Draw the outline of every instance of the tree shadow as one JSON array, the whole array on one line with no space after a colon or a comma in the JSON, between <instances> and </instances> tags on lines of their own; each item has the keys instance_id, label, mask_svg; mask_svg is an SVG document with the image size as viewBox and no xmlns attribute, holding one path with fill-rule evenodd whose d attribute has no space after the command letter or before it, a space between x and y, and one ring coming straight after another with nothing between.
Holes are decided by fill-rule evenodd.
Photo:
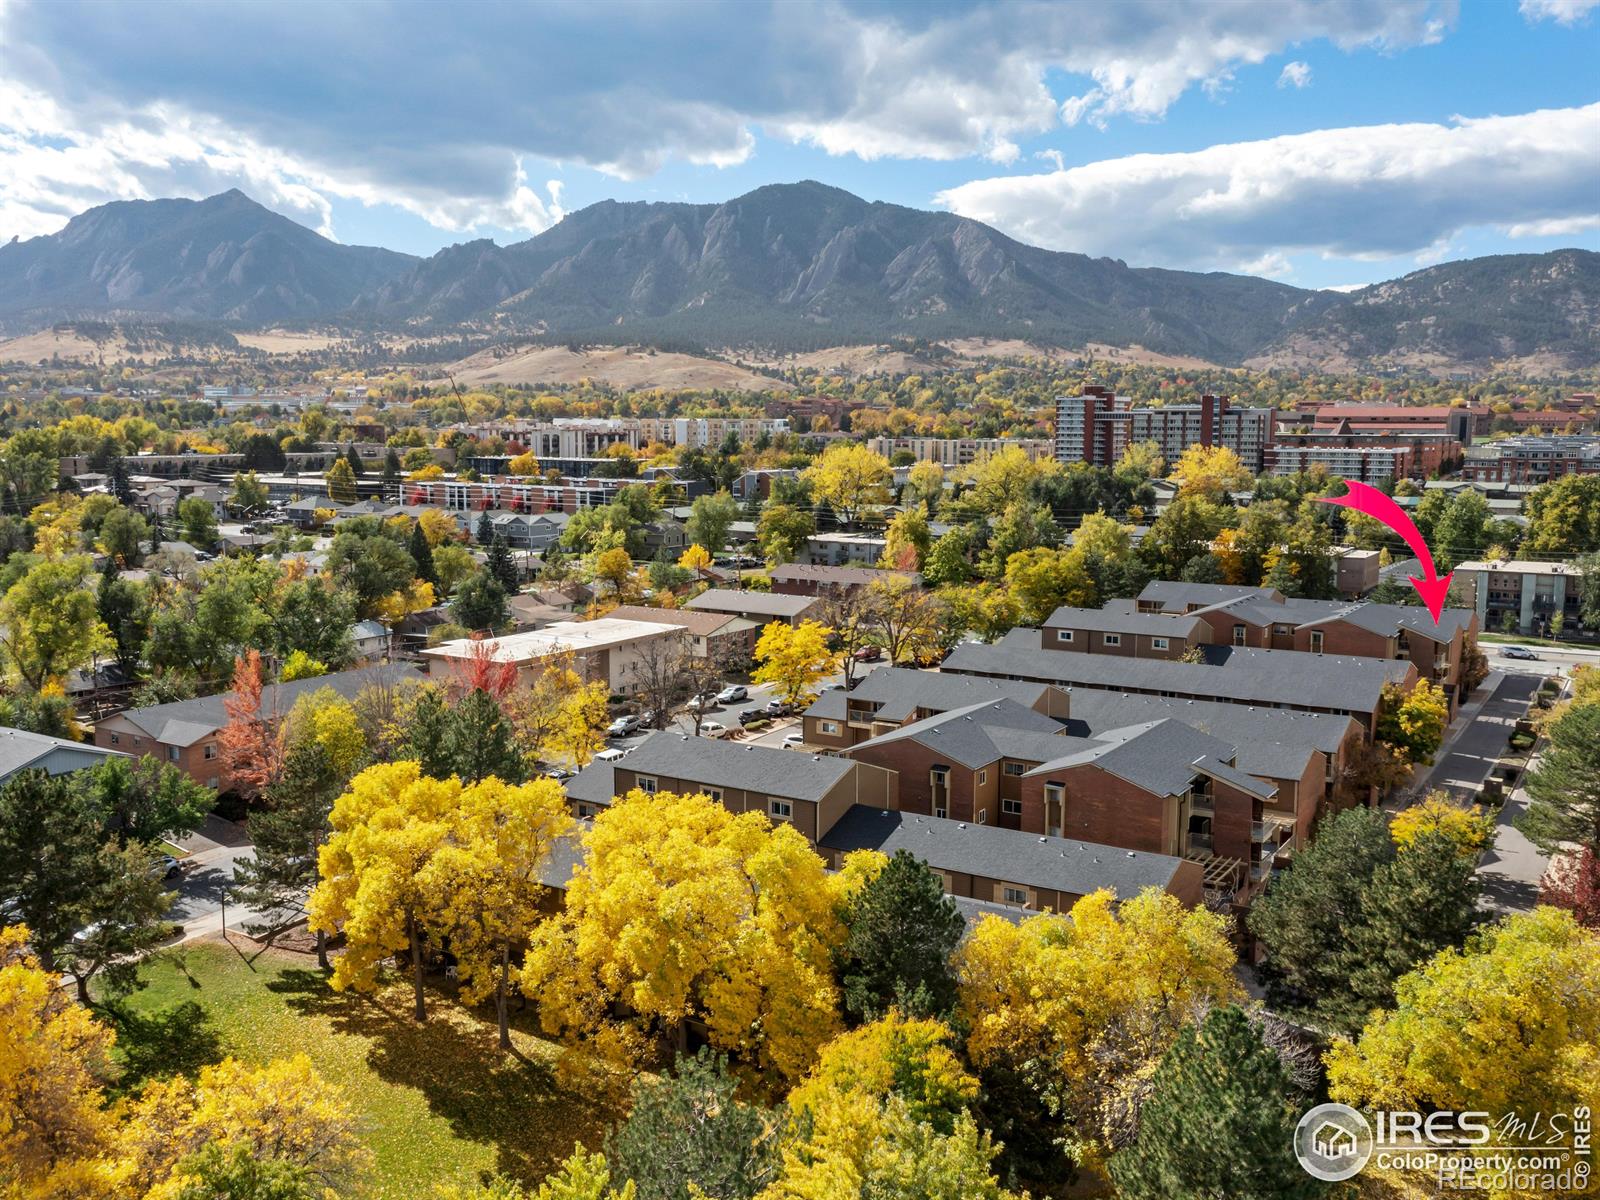
<instances>
[{"instance_id":1,"label":"tree shadow","mask_svg":"<svg viewBox=\"0 0 1600 1200\"><path fill-rule=\"evenodd\" d=\"M322 971L291 967L265 985L296 1012L326 1020L335 1032L368 1039L367 1065L383 1080L421 1091L431 1111L446 1120L455 1136L496 1147L496 1171L523 1182L538 1183L571 1153L575 1140L597 1148L620 1111L624 1087L576 1087L565 1084L547 1062L499 1049L494 1018L463 1006L445 989L429 986L429 1020L419 1025L411 1015L409 991L398 1004L397 992L385 990L374 996L333 993ZM522 1032L533 1033L531 1010L512 1023Z\"/></svg>"},{"instance_id":2,"label":"tree shadow","mask_svg":"<svg viewBox=\"0 0 1600 1200\"><path fill-rule=\"evenodd\" d=\"M107 1006L115 1024L121 1073L114 1090L124 1093L135 1091L147 1081L178 1075L193 1075L203 1066L220 1061L224 1056L222 1043L204 1006L190 1000L152 1013L138 1013L124 1003L117 1002Z\"/></svg>"}]
</instances>

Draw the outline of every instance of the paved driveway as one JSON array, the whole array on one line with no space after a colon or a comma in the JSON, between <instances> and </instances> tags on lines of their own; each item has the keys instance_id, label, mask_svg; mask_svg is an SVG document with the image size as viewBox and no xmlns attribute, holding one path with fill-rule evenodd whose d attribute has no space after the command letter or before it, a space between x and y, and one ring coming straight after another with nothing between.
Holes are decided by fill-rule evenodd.
<instances>
[{"instance_id":1,"label":"paved driveway","mask_svg":"<svg viewBox=\"0 0 1600 1200\"><path fill-rule=\"evenodd\" d=\"M1410 790L1419 799L1433 789L1442 789L1458 800L1471 800L1482 787L1502 754L1508 750L1508 741L1517 720L1525 716L1541 681L1538 676L1505 674L1493 693L1446 746L1441 756L1427 776Z\"/></svg>"}]
</instances>

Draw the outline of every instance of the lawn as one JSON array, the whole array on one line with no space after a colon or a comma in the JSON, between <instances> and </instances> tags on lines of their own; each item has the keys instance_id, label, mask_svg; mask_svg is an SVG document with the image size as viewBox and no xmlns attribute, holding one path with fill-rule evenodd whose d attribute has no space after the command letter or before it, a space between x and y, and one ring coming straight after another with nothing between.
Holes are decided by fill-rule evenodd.
<instances>
[{"instance_id":1,"label":"lawn","mask_svg":"<svg viewBox=\"0 0 1600 1200\"><path fill-rule=\"evenodd\" d=\"M515 1054L500 1053L491 1011L469 1011L437 992L429 996L429 1022L420 1027L411 1019L409 991L397 984L370 998L332 993L311 956L271 949L247 960L256 947L241 938L238 950L218 938L194 942L146 970L148 986L128 1000L129 1019L119 1031L118 1055L130 1084L149 1076L192 1071L227 1054L258 1063L303 1050L325 1077L340 1084L364 1121L364 1139L376 1158L371 1196L392 1200L427 1198L435 1182L467 1182L494 1170L524 1181L537 1181L570 1152L575 1140L597 1149L615 1112L615 1090L568 1087L554 1075L561 1048L528 1032L527 1013L514 1031Z\"/></svg>"}]
</instances>

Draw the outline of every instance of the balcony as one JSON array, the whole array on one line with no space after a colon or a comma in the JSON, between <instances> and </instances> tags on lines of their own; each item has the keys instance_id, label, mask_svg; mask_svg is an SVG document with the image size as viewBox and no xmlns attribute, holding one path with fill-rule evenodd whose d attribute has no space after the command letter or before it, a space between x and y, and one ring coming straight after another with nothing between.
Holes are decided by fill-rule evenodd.
<instances>
[{"instance_id":1,"label":"balcony","mask_svg":"<svg viewBox=\"0 0 1600 1200\"><path fill-rule=\"evenodd\" d=\"M1293 818L1268 813L1262 820L1253 822L1251 828L1251 841L1264 846L1280 846L1293 835L1295 824Z\"/></svg>"},{"instance_id":2,"label":"balcony","mask_svg":"<svg viewBox=\"0 0 1600 1200\"><path fill-rule=\"evenodd\" d=\"M1214 850L1213 834L1189 833L1187 839L1187 853L1192 854L1197 853L1212 854Z\"/></svg>"},{"instance_id":3,"label":"balcony","mask_svg":"<svg viewBox=\"0 0 1600 1200\"><path fill-rule=\"evenodd\" d=\"M1210 816L1214 814L1214 796L1208 792L1191 792L1188 796L1190 813L1197 816Z\"/></svg>"}]
</instances>

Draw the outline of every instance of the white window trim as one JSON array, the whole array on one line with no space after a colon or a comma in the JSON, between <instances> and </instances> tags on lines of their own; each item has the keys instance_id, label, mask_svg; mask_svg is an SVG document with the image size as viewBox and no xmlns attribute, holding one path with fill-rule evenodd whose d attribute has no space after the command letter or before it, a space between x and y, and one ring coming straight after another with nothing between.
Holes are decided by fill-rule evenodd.
<instances>
[{"instance_id":1,"label":"white window trim","mask_svg":"<svg viewBox=\"0 0 1600 1200\"><path fill-rule=\"evenodd\" d=\"M837 735L840 731L839 723L834 721L823 720L819 722L819 732L823 734L833 735Z\"/></svg>"},{"instance_id":2,"label":"white window trim","mask_svg":"<svg viewBox=\"0 0 1600 1200\"><path fill-rule=\"evenodd\" d=\"M641 775L636 777L635 784L639 789L647 794L654 794L658 789L658 780L654 777Z\"/></svg>"},{"instance_id":3,"label":"white window trim","mask_svg":"<svg viewBox=\"0 0 1600 1200\"><path fill-rule=\"evenodd\" d=\"M1158 650L1168 650L1170 645L1169 639L1165 637L1152 637L1152 648Z\"/></svg>"},{"instance_id":4,"label":"white window trim","mask_svg":"<svg viewBox=\"0 0 1600 1200\"><path fill-rule=\"evenodd\" d=\"M1029 902L1028 889L1007 884L1003 884L1001 888L1002 903L1011 904L1026 907Z\"/></svg>"},{"instance_id":5,"label":"white window trim","mask_svg":"<svg viewBox=\"0 0 1600 1200\"><path fill-rule=\"evenodd\" d=\"M987 808L978 809L976 823L980 825L987 825Z\"/></svg>"},{"instance_id":6,"label":"white window trim","mask_svg":"<svg viewBox=\"0 0 1600 1200\"><path fill-rule=\"evenodd\" d=\"M1026 774L1027 769L1026 764L1017 762L1007 762L1003 764L1003 775L1014 777L1020 777Z\"/></svg>"},{"instance_id":7,"label":"white window trim","mask_svg":"<svg viewBox=\"0 0 1600 1200\"><path fill-rule=\"evenodd\" d=\"M770 799L768 808L769 814L773 819L793 822L793 807L791 801L776 799Z\"/></svg>"},{"instance_id":8,"label":"white window trim","mask_svg":"<svg viewBox=\"0 0 1600 1200\"><path fill-rule=\"evenodd\" d=\"M1072 630L1061 629L1057 631L1056 635L1059 642L1070 643L1074 640Z\"/></svg>"},{"instance_id":9,"label":"white window trim","mask_svg":"<svg viewBox=\"0 0 1600 1200\"><path fill-rule=\"evenodd\" d=\"M1008 798L1001 801L1001 810L1004 815L1021 815L1023 811L1023 806L1021 800Z\"/></svg>"},{"instance_id":10,"label":"white window trim","mask_svg":"<svg viewBox=\"0 0 1600 1200\"><path fill-rule=\"evenodd\" d=\"M1323 653L1324 637L1323 630L1311 630L1309 640L1311 653Z\"/></svg>"},{"instance_id":11,"label":"white window trim","mask_svg":"<svg viewBox=\"0 0 1600 1200\"><path fill-rule=\"evenodd\" d=\"M948 819L948 806L935 806L933 815L939 819Z\"/></svg>"},{"instance_id":12,"label":"white window trim","mask_svg":"<svg viewBox=\"0 0 1600 1200\"><path fill-rule=\"evenodd\" d=\"M706 793L710 799L716 802L722 802L724 793L722 789L718 788L707 788Z\"/></svg>"},{"instance_id":13,"label":"white window trim","mask_svg":"<svg viewBox=\"0 0 1600 1200\"><path fill-rule=\"evenodd\" d=\"M1121 634L1105 633L1103 636L1103 644L1106 646L1115 646L1119 647L1121 644Z\"/></svg>"},{"instance_id":14,"label":"white window trim","mask_svg":"<svg viewBox=\"0 0 1600 1200\"><path fill-rule=\"evenodd\" d=\"M979 786L986 785L988 778L988 773L987 769L982 769L977 772L976 781Z\"/></svg>"}]
</instances>

